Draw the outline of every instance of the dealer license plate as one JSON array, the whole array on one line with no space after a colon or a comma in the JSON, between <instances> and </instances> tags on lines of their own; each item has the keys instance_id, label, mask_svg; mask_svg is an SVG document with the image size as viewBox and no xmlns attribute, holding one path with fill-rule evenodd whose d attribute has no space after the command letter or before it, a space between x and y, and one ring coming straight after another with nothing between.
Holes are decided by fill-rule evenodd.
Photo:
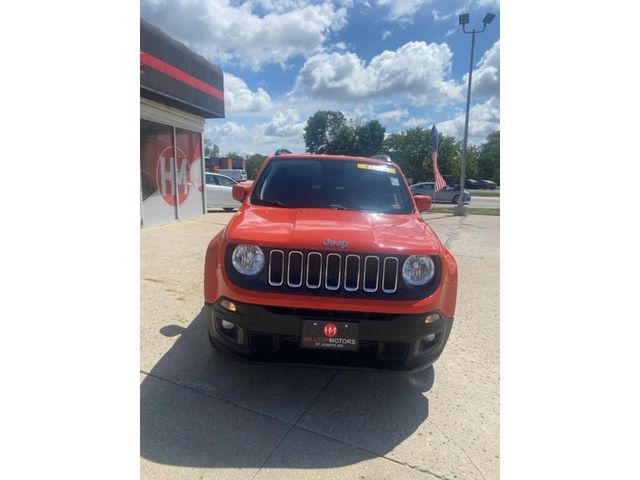
<instances>
[{"instance_id":1,"label":"dealer license plate","mask_svg":"<svg viewBox=\"0 0 640 480\"><path fill-rule=\"evenodd\" d=\"M326 321L306 320L303 323L303 332L301 346L305 348L350 351L358 351L358 323L350 323Z\"/></svg>"}]
</instances>

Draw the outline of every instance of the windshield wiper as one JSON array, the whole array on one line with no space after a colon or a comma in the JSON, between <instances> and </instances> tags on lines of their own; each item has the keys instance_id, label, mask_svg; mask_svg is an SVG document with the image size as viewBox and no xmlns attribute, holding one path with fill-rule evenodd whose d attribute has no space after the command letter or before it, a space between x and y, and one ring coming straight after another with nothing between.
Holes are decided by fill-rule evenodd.
<instances>
[{"instance_id":1,"label":"windshield wiper","mask_svg":"<svg viewBox=\"0 0 640 480\"><path fill-rule=\"evenodd\" d=\"M270 200L256 199L252 202L259 205L275 206L283 208L297 208L297 207L290 205L284 203L276 200Z\"/></svg>"},{"instance_id":2,"label":"windshield wiper","mask_svg":"<svg viewBox=\"0 0 640 480\"><path fill-rule=\"evenodd\" d=\"M330 204L329 207L333 209L340 210L348 210L348 208L342 205L338 204Z\"/></svg>"}]
</instances>

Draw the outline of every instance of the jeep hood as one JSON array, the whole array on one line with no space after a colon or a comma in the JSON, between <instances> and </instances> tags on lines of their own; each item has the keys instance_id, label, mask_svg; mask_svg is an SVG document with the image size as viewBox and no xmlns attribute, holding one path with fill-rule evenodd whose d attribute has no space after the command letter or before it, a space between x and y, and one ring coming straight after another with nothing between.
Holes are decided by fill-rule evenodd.
<instances>
[{"instance_id":1,"label":"jeep hood","mask_svg":"<svg viewBox=\"0 0 640 480\"><path fill-rule=\"evenodd\" d=\"M227 240L232 243L250 243L272 247L323 250L341 250L338 246L323 246L323 241L330 240L349 243L343 250L348 251L368 253L422 254L441 255L442 244L436 235L417 214L400 215L329 209L295 209L257 206L243 207L237 215L233 217L227 228Z\"/></svg>"}]
</instances>

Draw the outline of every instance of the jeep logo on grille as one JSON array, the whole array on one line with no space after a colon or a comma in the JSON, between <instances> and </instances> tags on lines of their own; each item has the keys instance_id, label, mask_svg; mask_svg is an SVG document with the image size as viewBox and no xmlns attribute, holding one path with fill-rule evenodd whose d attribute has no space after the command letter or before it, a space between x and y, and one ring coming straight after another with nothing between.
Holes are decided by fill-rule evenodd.
<instances>
[{"instance_id":1,"label":"jeep logo on grille","mask_svg":"<svg viewBox=\"0 0 640 480\"><path fill-rule=\"evenodd\" d=\"M327 239L322 242L322 246L329 247L334 247L345 248L349 245L347 241L337 240Z\"/></svg>"}]
</instances>

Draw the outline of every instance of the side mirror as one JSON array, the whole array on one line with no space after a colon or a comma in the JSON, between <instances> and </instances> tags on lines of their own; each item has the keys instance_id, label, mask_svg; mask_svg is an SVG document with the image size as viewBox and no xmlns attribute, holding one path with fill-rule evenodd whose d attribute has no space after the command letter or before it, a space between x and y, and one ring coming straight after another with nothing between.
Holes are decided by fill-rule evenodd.
<instances>
[{"instance_id":1,"label":"side mirror","mask_svg":"<svg viewBox=\"0 0 640 480\"><path fill-rule=\"evenodd\" d=\"M414 199L418 208L419 212L426 212L430 210L432 205L432 197L427 195L414 195Z\"/></svg>"},{"instance_id":2,"label":"side mirror","mask_svg":"<svg viewBox=\"0 0 640 480\"><path fill-rule=\"evenodd\" d=\"M237 201L242 203L247 197L251 187L251 185L244 184L240 183L236 183L232 188L232 197Z\"/></svg>"}]
</instances>

